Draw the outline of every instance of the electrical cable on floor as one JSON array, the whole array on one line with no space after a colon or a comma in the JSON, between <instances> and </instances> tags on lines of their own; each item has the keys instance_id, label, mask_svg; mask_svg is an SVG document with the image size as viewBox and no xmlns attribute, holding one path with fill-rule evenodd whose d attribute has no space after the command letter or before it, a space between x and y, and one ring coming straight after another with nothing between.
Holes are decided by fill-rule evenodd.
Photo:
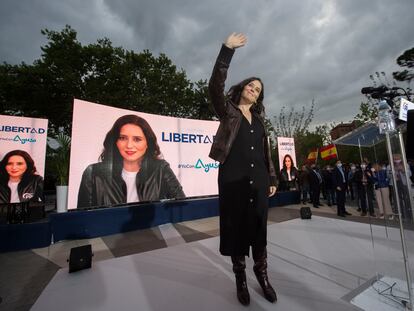
<instances>
[{"instance_id":1,"label":"electrical cable on floor","mask_svg":"<svg viewBox=\"0 0 414 311\"><path fill-rule=\"evenodd\" d=\"M394 287L397 283L395 282L391 285L381 280L374 280L371 284L372 288L380 295L394 302L399 304L405 308L409 308L408 303L409 305L409 299L410 298L406 297L399 296L393 293L393 289ZM379 289L374 286L375 283L382 283L389 287L384 288L386 289L381 290ZM389 293L385 292L389 291Z\"/></svg>"}]
</instances>

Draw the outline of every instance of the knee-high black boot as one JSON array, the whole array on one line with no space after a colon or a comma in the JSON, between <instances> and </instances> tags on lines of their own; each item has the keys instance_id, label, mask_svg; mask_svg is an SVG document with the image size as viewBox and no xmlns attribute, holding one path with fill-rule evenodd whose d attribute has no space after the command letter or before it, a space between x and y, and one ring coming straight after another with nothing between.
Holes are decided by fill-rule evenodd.
<instances>
[{"instance_id":1,"label":"knee-high black boot","mask_svg":"<svg viewBox=\"0 0 414 311\"><path fill-rule=\"evenodd\" d=\"M253 269L255 273L257 279L263 291L265 298L269 301L273 303L277 300L277 296L275 291L269 282L267 272L267 252L265 247L258 249L253 249L253 258L255 263Z\"/></svg>"},{"instance_id":2,"label":"knee-high black boot","mask_svg":"<svg viewBox=\"0 0 414 311\"><path fill-rule=\"evenodd\" d=\"M232 259L233 267L233 271L235 274L237 291L237 295L239 302L243 305L249 305L250 301L250 297L247 286L245 269L246 267L245 256L232 256L231 259Z\"/></svg>"}]
</instances>

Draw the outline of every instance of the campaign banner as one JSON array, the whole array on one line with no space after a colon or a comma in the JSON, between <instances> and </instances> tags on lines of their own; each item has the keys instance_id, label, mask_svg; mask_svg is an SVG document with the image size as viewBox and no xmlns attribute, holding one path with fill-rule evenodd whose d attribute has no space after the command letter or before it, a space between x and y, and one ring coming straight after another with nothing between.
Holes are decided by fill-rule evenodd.
<instances>
[{"instance_id":1,"label":"campaign banner","mask_svg":"<svg viewBox=\"0 0 414 311\"><path fill-rule=\"evenodd\" d=\"M409 101L404 98L401 98L399 114L399 119L404 121L407 122L407 116L408 110L414 110L414 103L413 103Z\"/></svg>"},{"instance_id":2,"label":"campaign banner","mask_svg":"<svg viewBox=\"0 0 414 311\"><path fill-rule=\"evenodd\" d=\"M48 125L48 120L44 119L4 115L0 115L0 191L0 203L15 203L27 201L43 201L43 178L45 170L45 163ZM10 188L7 191L6 187Z\"/></svg>"},{"instance_id":3,"label":"campaign banner","mask_svg":"<svg viewBox=\"0 0 414 311\"><path fill-rule=\"evenodd\" d=\"M290 156L293 162L292 165L293 167L297 167L294 138L286 137L277 137L278 150L279 160L279 165L280 171L283 167L283 163L288 154L289 157Z\"/></svg>"},{"instance_id":4,"label":"campaign banner","mask_svg":"<svg viewBox=\"0 0 414 311\"><path fill-rule=\"evenodd\" d=\"M217 185L218 163L208 156L219 122L179 118L144 113L112 107L74 99L68 197L68 209L102 206L111 206L119 204L209 195L216 195L218 191Z\"/></svg>"}]
</instances>

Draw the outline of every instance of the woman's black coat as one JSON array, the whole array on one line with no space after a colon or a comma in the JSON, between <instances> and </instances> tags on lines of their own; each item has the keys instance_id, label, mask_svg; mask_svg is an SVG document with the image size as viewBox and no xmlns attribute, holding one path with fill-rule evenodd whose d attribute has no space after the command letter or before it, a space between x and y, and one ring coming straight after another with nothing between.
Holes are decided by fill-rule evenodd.
<instances>
[{"instance_id":1,"label":"woman's black coat","mask_svg":"<svg viewBox=\"0 0 414 311\"><path fill-rule=\"evenodd\" d=\"M267 171L267 179L261 183L267 186L260 190L260 199L254 201L262 202L253 207L249 205L249 195L250 189L249 180L238 182L234 184L221 184L219 175L220 234L220 254L229 256L248 255L250 246L261 248L266 247L266 241L268 198L269 185L276 185L276 174L270 154L270 147L265 134L262 141L263 158ZM241 125L243 116L241 111L238 107L238 103L234 103L230 98L224 95L224 89L227 73L234 50L230 49L223 45L217 58L209 84L209 91L214 110L219 118L220 122L209 156L220 163L221 167L226 164L226 160L231 150ZM265 130L263 114L259 115L251 107L252 118L257 118ZM255 237L249 235L255 232Z\"/></svg>"}]
</instances>

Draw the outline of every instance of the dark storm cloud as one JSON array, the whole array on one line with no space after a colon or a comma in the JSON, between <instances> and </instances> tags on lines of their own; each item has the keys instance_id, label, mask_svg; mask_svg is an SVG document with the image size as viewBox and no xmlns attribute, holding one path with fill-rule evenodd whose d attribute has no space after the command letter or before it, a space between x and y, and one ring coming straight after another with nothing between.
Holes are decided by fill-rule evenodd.
<instances>
[{"instance_id":1,"label":"dark storm cloud","mask_svg":"<svg viewBox=\"0 0 414 311\"><path fill-rule=\"evenodd\" d=\"M229 33L234 31L247 33L249 40L247 46L237 50L229 74L228 87L247 76L257 75L263 78L265 85L265 101L269 116L276 115L282 106L299 108L303 105L309 105L314 97L317 104L315 123L350 120L358 111L359 104L364 99L359 93L361 87L370 85L369 75L377 71L386 71L390 79L392 71L396 71L395 58L405 50L414 46L414 35L411 22L414 5L413 0L377 1L366 0L338 1L321 0L231 1L192 1L188 0L166 1L154 0L138 1L134 0L114 1L105 0L85 1L55 1L47 0L27 1L7 1L0 3L0 60L15 63L24 60L29 63L40 56L40 45L46 43L40 34L40 28L59 30L68 24L78 31L78 36L82 43L94 42L97 38L108 37L116 45L138 52L149 48L154 54L165 53L180 68L184 69L191 80L207 79L221 43Z\"/></svg>"},{"instance_id":2,"label":"dark storm cloud","mask_svg":"<svg viewBox=\"0 0 414 311\"><path fill-rule=\"evenodd\" d=\"M23 0L19 1L7 0L0 1L0 60L12 63L19 63L23 61L30 63L39 58L41 54L40 46L46 44L46 39L41 33L41 29L47 29L59 31L67 25L71 25L78 33L78 39L83 43L95 42L97 38L108 37L116 44L121 45L130 38L127 36L131 33L128 27L106 10L101 1L85 1L79 0L61 1L39 0Z\"/></svg>"}]
</instances>

